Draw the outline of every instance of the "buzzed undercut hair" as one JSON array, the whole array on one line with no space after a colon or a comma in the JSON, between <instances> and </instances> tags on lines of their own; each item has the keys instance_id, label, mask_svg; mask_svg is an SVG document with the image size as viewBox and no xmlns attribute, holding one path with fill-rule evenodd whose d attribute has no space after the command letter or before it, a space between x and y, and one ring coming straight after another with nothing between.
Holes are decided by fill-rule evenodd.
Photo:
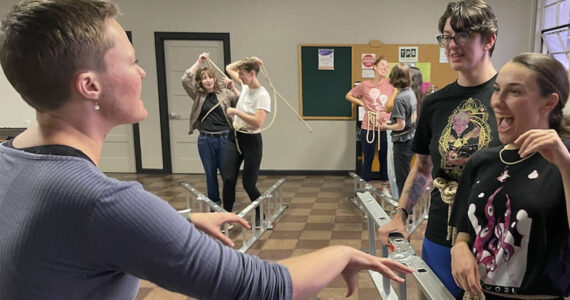
<instances>
[{"instance_id":1,"label":"buzzed undercut hair","mask_svg":"<svg viewBox=\"0 0 570 300\"><path fill-rule=\"evenodd\" d=\"M70 99L71 83L80 70L105 70L104 55L114 45L105 36L105 20L119 16L119 8L113 3L106 0L24 0L15 5L2 21L0 37L0 62L8 80L28 104L38 111L50 111L58 108Z\"/></svg>"}]
</instances>

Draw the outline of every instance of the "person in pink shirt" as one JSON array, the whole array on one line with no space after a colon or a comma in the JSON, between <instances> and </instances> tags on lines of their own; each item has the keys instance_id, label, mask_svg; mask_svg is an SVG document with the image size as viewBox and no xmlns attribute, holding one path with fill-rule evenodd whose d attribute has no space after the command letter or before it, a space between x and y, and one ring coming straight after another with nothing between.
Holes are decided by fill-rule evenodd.
<instances>
[{"instance_id":1,"label":"person in pink shirt","mask_svg":"<svg viewBox=\"0 0 570 300\"><path fill-rule=\"evenodd\" d=\"M394 88L386 78L386 74L388 67L388 61L384 56L380 56L374 63L374 78L370 80L365 80L350 90L346 95L347 100L357 105L364 107L366 111L362 123L359 136L364 157L361 176L366 181L370 181L371 177L371 172L375 149L378 149L380 166L380 173L379 178L383 185L383 190L389 191L389 187L387 171L387 139L386 132L379 129L379 124L389 120L390 115L385 108L390 99L395 95Z\"/></svg>"}]
</instances>

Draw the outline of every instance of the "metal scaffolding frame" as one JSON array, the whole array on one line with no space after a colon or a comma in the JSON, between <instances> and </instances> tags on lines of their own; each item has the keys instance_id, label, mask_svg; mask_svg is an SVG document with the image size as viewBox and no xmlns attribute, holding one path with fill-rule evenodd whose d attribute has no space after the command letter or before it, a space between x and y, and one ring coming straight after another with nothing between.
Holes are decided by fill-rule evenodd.
<instances>
[{"instance_id":1,"label":"metal scaffolding frame","mask_svg":"<svg viewBox=\"0 0 570 300\"><path fill-rule=\"evenodd\" d=\"M435 274L429 267L420 257L416 256L414 250L407 240L400 235L391 235L389 238L391 245L391 249L390 253L386 246L382 246L382 256L391 258L405 264L414 270L408 276L414 279L418 285L423 299L438 300L455 299ZM361 204L365 211L368 219L369 243L369 253L376 255L376 242L375 237L377 228L386 224L391 220L387 213L379 204L374 196L369 192L356 192L356 197ZM407 299L406 281L398 286L398 292L397 294L391 284L389 279L374 271L369 271L370 274L382 299L386 300L401 299Z\"/></svg>"},{"instance_id":2,"label":"metal scaffolding frame","mask_svg":"<svg viewBox=\"0 0 570 300\"><path fill-rule=\"evenodd\" d=\"M354 179L354 195L349 200L356 206L366 215L366 212L361 202L357 198L357 193L362 192L369 192L376 200L385 211L391 211L398 206L398 200L385 193L380 191L353 172L349 172L349 176ZM429 187L420 200L414 207L414 208L410 213L406 222L406 227L409 233L411 233L416 230L419 225L425 220L426 220L429 212L430 198L430 192L433 187Z\"/></svg>"},{"instance_id":3,"label":"metal scaffolding frame","mask_svg":"<svg viewBox=\"0 0 570 300\"><path fill-rule=\"evenodd\" d=\"M265 231L273 229L273 224L288 206L282 199L281 186L287 179L281 178L254 201L241 211L237 215L249 221L251 228L249 229L242 227L241 240L241 247L237 250L244 253L262 236ZM186 217L192 212L227 212L224 209L186 182L182 181L178 183L186 190L187 209L179 210L180 214ZM260 227L255 226L255 208L260 207ZM226 236L229 236L229 224L225 224L224 229Z\"/></svg>"}]
</instances>

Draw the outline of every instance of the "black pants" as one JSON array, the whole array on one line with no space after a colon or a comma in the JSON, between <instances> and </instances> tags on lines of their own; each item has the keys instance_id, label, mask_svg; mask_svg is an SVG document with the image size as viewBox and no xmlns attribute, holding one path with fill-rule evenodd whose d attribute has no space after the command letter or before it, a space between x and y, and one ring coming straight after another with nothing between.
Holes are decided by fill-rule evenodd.
<instances>
[{"instance_id":1,"label":"black pants","mask_svg":"<svg viewBox=\"0 0 570 300\"><path fill-rule=\"evenodd\" d=\"M393 141L393 150L394 168L399 194L402 195L403 187L409 173L411 160L414 153L411 148L413 141L411 138L410 140L402 142Z\"/></svg>"},{"instance_id":2,"label":"black pants","mask_svg":"<svg viewBox=\"0 0 570 300\"><path fill-rule=\"evenodd\" d=\"M242 161L244 165L242 176L242 180L243 186L251 201L254 201L261 195L256 186L262 157L262 138L260 133L254 134L248 134L237 132L232 132L228 138L225 149L224 158L223 193L223 206L226 211L231 212L235 199L235 190L240 167ZM236 143L236 138L235 134L237 134L237 146ZM238 151L238 145L241 152Z\"/></svg>"}]
</instances>

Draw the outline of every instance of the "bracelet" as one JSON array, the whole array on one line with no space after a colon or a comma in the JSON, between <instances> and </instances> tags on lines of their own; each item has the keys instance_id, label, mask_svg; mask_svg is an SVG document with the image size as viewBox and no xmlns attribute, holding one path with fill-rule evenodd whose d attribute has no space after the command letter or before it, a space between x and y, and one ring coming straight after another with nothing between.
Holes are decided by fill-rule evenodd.
<instances>
[{"instance_id":1,"label":"bracelet","mask_svg":"<svg viewBox=\"0 0 570 300\"><path fill-rule=\"evenodd\" d=\"M396 207L398 208L395 208L392 215L396 215L396 214L400 213L404 215L404 219L407 219L409 215L409 214L406 209L401 207Z\"/></svg>"}]
</instances>

